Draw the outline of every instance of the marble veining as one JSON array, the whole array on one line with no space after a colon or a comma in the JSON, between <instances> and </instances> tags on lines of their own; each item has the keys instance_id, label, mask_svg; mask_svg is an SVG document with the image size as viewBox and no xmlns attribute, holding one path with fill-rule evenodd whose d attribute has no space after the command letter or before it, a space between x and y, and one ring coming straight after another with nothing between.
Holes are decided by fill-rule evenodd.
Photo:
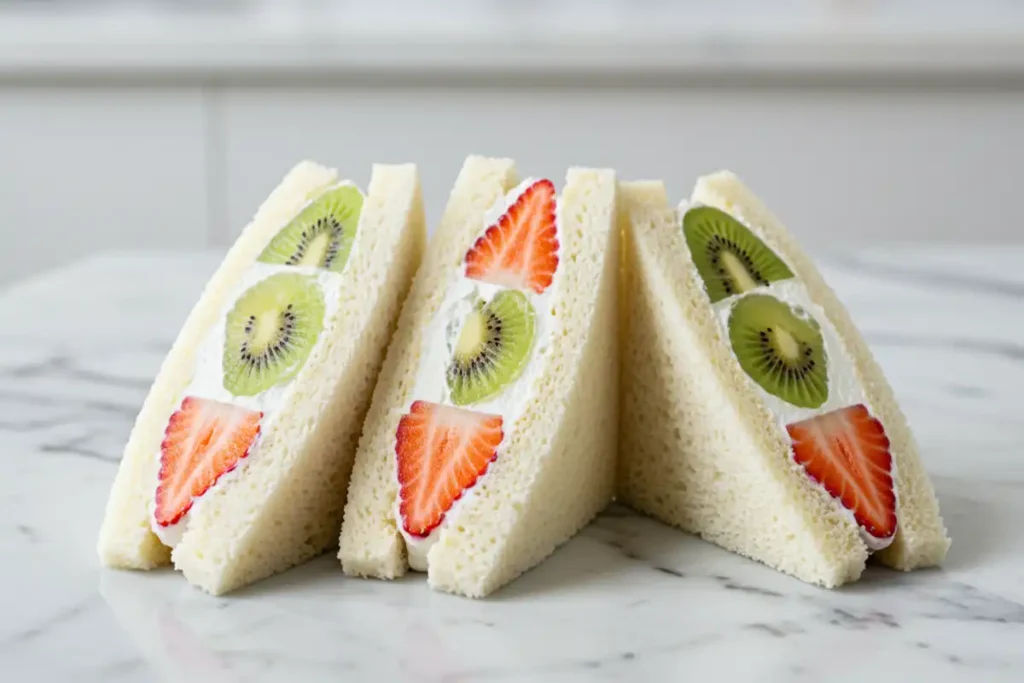
<instances>
[{"instance_id":1,"label":"marble veining","mask_svg":"<svg viewBox=\"0 0 1024 683\"><path fill-rule=\"evenodd\" d=\"M106 254L19 284L0 294L0 431L0 549L0 679L15 681L352 681L481 682L671 681L723 677L763 681L965 680L1024 681L1024 397L1024 269L1024 248L911 248L821 254L820 266L855 318L889 376L918 438L954 541L946 568L905 574L871 566L859 583L833 592L815 588L614 505L544 563L490 598L478 602L431 592L420 574L390 583L345 578L329 555L227 597L213 598L193 589L171 570L142 573L108 571L99 566L94 547L105 498L137 410L173 338L218 260L219 254ZM152 274L174 272L174 282Z\"/></svg>"}]
</instances>

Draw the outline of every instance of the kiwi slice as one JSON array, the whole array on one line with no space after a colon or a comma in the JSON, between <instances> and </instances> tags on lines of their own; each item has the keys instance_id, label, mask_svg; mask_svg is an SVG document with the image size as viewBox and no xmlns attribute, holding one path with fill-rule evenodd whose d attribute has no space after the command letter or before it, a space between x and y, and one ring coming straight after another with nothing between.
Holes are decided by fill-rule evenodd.
<instances>
[{"instance_id":1,"label":"kiwi slice","mask_svg":"<svg viewBox=\"0 0 1024 683\"><path fill-rule=\"evenodd\" d=\"M350 185L343 185L324 192L277 233L258 258L259 262L297 266L311 266L341 273L345 267L355 236L363 203L363 197L358 188Z\"/></svg>"},{"instance_id":2,"label":"kiwi slice","mask_svg":"<svg viewBox=\"0 0 1024 683\"><path fill-rule=\"evenodd\" d=\"M743 370L767 392L796 406L807 408L818 408L828 399L828 380L825 349L819 326L812 318L798 315L789 305L770 295L752 294L742 298L734 305L729 318L729 336L734 351Z\"/></svg>"},{"instance_id":3,"label":"kiwi slice","mask_svg":"<svg viewBox=\"0 0 1024 683\"><path fill-rule=\"evenodd\" d=\"M698 206L688 210L683 216L683 228L685 239L712 303L733 295L777 281L794 277L793 273L780 258L740 222L725 212L711 206Z\"/></svg>"},{"instance_id":4,"label":"kiwi slice","mask_svg":"<svg viewBox=\"0 0 1024 683\"><path fill-rule=\"evenodd\" d=\"M223 382L226 389L236 396L252 396L294 377L305 363L323 328L324 316L324 299L319 285L313 277L287 272L273 275L248 288L237 300L227 317L223 361Z\"/></svg>"},{"instance_id":5,"label":"kiwi slice","mask_svg":"<svg viewBox=\"0 0 1024 683\"><path fill-rule=\"evenodd\" d=\"M465 405L477 402L495 395L518 378L523 370L532 347L535 323L533 307L522 292L517 290L503 290L485 305L479 301L464 321L446 374L452 402L458 405Z\"/></svg>"}]
</instances>

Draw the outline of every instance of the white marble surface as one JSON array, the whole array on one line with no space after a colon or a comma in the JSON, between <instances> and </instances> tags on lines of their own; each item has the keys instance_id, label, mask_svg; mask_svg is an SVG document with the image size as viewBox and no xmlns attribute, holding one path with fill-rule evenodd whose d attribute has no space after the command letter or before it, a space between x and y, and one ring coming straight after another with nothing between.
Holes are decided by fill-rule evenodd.
<instances>
[{"instance_id":1,"label":"white marble surface","mask_svg":"<svg viewBox=\"0 0 1024 683\"><path fill-rule=\"evenodd\" d=\"M126 573L101 570L93 549L105 497L133 417L169 344L217 260L217 255L105 255L0 292L0 551L0 681L301 681L530 682L723 680L792 681L1020 681L1024 679L1024 403L1024 246L999 250L921 249L822 256L822 268L858 320L889 376L918 435L954 542L945 569L905 575L872 567L859 584L833 592L812 587L624 510L613 508L543 564L486 601L474 601L430 592L419 575L394 583L346 579L329 556L226 598L213 598L193 590L174 572Z\"/></svg>"}]
</instances>

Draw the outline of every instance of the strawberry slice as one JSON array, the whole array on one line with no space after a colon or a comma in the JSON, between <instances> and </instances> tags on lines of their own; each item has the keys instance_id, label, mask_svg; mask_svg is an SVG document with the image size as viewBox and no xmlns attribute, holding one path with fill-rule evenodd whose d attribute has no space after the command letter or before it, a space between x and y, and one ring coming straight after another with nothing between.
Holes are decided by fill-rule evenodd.
<instances>
[{"instance_id":1,"label":"strawberry slice","mask_svg":"<svg viewBox=\"0 0 1024 683\"><path fill-rule=\"evenodd\" d=\"M497 457L497 448L503 438L502 417L423 401L417 401L412 404L410 412L401 418L397 431L396 449L400 487L400 511L405 532L420 537L425 537L440 524L456 500L478 480Z\"/></svg>"},{"instance_id":2,"label":"strawberry slice","mask_svg":"<svg viewBox=\"0 0 1024 683\"><path fill-rule=\"evenodd\" d=\"M161 447L161 463L156 498L155 518L161 526L169 526L178 522L190 509L194 501L212 487L222 475L234 469L239 461L247 455L260 430L261 413L214 400L186 396L179 408L170 418Z\"/></svg>"},{"instance_id":3,"label":"strawberry slice","mask_svg":"<svg viewBox=\"0 0 1024 683\"><path fill-rule=\"evenodd\" d=\"M529 289L540 294L551 284L559 262L555 206L556 189L550 180L542 179L531 184L496 222L480 236L466 254L466 277L511 288Z\"/></svg>"},{"instance_id":4,"label":"strawberry slice","mask_svg":"<svg viewBox=\"0 0 1024 683\"><path fill-rule=\"evenodd\" d=\"M788 425L787 430L792 439L795 460L802 465L810 477L822 485L848 509L852 511L859 525L869 534L878 539L888 539L896 532L897 522L890 443L880 422L871 416L864 405L858 404Z\"/></svg>"}]
</instances>

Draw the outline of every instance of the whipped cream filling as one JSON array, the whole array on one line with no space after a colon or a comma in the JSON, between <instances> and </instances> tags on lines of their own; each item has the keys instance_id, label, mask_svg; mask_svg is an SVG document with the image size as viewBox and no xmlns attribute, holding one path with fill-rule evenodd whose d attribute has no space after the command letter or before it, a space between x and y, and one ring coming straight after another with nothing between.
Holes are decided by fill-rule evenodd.
<instances>
[{"instance_id":1,"label":"whipped cream filling","mask_svg":"<svg viewBox=\"0 0 1024 683\"><path fill-rule=\"evenodd\" d=\"M414 400L422 400L453 406L446 376L463 324L478 299L488 302L498 293L508 288L465 277L463 265L448 286L445 297L424 334L424 348L411 396L403 412L408 413ZM502 450L513 434L517 422L537 395L538 382L547 366L554 337L555 313L560 290L562 263L554 273L552 284L540 295L527 288L521 289L534 309L535 325L532 348L521 375L499 393L486 400L458 407L478 412L502 416L504 437L498 448L498 461L502 456ZM394 505L394 517L405 541L410 569L417 571L427 571L429 551L451 524L458 524L459 511L473 495L477 487L473 486L463 493L446 513L442 522L424 537L408 533L405 529L400 509L401 497L397 496ZM496 222L536 179L528 178L496 202L486 214L480 228L480 234ZM556 230L561 227L560 202L556 197ZM394 474L396 486L401 490L396 467ZM496 464L492 463L485 477Z\"/></svg>"},{"instance_id":2,"label":"whipped cream filling","mask_svg":"<svg viewBox=\"0 0 1024 683\"><path fill-rule=\"evenodd\" d=\"M868 400L851 355L827 316L823 308L814 302L804 283L797 276L786 280L777 281L726 298L711 304L723 337L734 359L736 355L729 341L729 318L733 307L742 297L758 294L769 294L792 307L796 315L813 319L819 326L824 346L828 380L828 396L826 402L816 408L806 408L794 405L766 391L759 383L744 373L745 379L758 395L774 419L783 438L793 454L792 441L787 429L787 425L857 404L863 404L874 418L878 418ZM864 543L872 552L883 549L891 544L895 536L882 539L872 536L857 521L852 511L832 496L822 484L807 476L807 481L833 498L842 512L857 528ZM733 209L728 213L745 226L781 259L780 252L758 228ZM891 475L899 509L899 500L896 485L896 460L892 457ZM680 203L677 214L681 217L690 208L701 205L684 202Z\"/></svg>"},{"instance_id":3,"label":"whipped cream filling","mask_svg":"<svg viewBox=\"0 0 1024 683\"><path fill-rule=\"evenodd\" d=\"M234 469L221 475L203 495L193 499L192 508L173 525L164 526L157 522L155 516L155 494L150 497L150 526L164 545L173 548L179 543L187 528L191 515L202 508L209 493L219 487L228 485L241 475L247 463L258 457L263 438L272 428L282 407L292 401L295 385L295 377L271 387L253 396L236 396L225 388L223 382L223 357L226 339L227 317L238 299L250 288L269 277L281 273L306 274L317 282L324 300L324 326L307 359L313 355L324 337L333 331L344 280L344 274L310 266L293 266L255 261L245 270L226 301L216 323L207 334L198 350L192 378L176 401L175 410L180 406L182 400L188 396L219 401L262 413L260 431L247 454ZM344 181L317 190L313 196L295 212L293 218L304 210L324 192L353 183ZM155 453L158 479L162 452L158 447ZM353 259L358 247L356 242L349 255L348 262ZM157 479L152 488L154 494L159 483ZM283 230L291 218L280 226Z\"/></svg>"}]
</instances>

